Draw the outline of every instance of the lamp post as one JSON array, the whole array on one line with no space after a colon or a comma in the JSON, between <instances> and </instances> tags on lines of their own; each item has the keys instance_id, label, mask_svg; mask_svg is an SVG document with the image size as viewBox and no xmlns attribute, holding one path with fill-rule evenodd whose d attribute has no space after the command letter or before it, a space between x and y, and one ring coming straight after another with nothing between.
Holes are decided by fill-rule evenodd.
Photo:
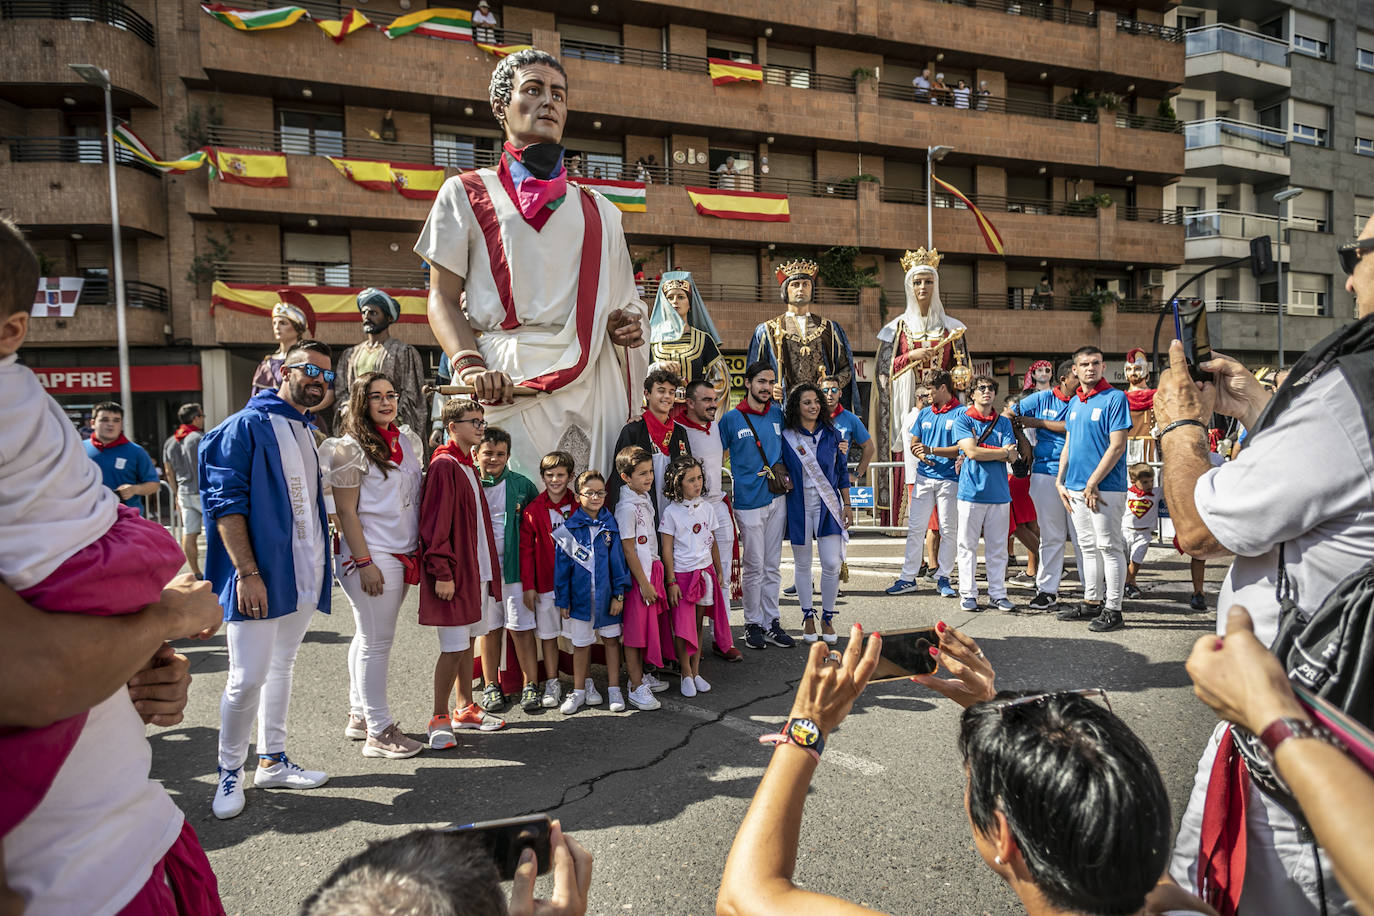
<instances>
[{"instance_id":1,"label":"lamp post","mask_svg":"<svg viewBox=\"0 0 1374 916\"><path fill-rule=\"evenodd\" d=\"M1283 285L1282 251L1283 239L1284 204L1302 194L1305 189L1290 187L1275 193L1272 197L1276 204L1278 230L1276 264L1278 287L1277 351L1275 368L1276 372L1282 369L1284 362L1284 319L1286 308L1286 292Z\"/></svg>"},{"instance_id":2,"label":"lamp post","mask_svg":"<svg viewBox=\"0 0 1374 916\"><path fill-rule=\"evenodd\" d=\"M954 150L952 146L943 145L927 146L926 193L927 221L927 240L926 245L927 251L933 247L933 210L932 184L933 162L942 160L950 152Z\"/></svg>"},{"instance_id":3,"label":"lamp post","mask_svg":"<svg viewBox=\"0 0 1374 916\"><path fill-rule=\"evenodd\" d=\"M90 64L68 64L86 82L102 90L104 96L106 148L112 231L113 283L115 291L119 369L120 398L123 411L125 435L132 439L134 432L134 421L130 375L125 292L113 132L112 89L108 71Z\"/></svg>"}]
</instances>

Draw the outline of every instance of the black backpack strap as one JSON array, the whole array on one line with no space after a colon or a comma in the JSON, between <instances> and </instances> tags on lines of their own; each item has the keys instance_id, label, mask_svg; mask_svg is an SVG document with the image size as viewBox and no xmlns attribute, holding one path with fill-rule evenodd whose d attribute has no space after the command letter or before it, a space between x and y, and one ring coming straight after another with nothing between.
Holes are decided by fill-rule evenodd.
<instances>
[{"instance_id":1,"label":"black backpack strap","mask_svg":"<svg viewBox=\"0 0 1374 916\"><path fill-rule=\"evenodd\" d=\"M771 462L768 461L766 452L747 412L741 410L740 412L754 437L757 448L758 448L763 466L767 468L771 466Z\"/></svg>"}]
</instances>

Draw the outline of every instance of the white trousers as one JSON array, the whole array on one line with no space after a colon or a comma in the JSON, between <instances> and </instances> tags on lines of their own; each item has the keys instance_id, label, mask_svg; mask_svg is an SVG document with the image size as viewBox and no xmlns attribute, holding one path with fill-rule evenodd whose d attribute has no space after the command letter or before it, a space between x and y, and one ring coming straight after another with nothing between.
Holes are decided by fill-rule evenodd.
<instances>
[{"instance_id":1,"label":"white trousers","mask_svg":"<svg viewBox=\"0 0 1374 916\"><path fill-rule=\"evenodd\" d=\"M979 503L957 500L959 591L962 598L978 598L978 589L976 576L978 543L981 535L984 541L985 569L990 599L994 601L1006 598L1007 534L1010 522L1010 503Z\"/></svg>"},{"instance_id":2,"label":"white trousers","mask_svg":"<svg viewBox=\"0 0 1374 916\"><path fill-rule=\"evenodd\" d=\"M767 627L780 617L779 606L781 575L781 550L787 523L785 499L777 496L765 507L753 509L736 509L736 518L740 532L742 569L741 574L745 622Z\"/></svg>"},{"instance_id":3,"label":"white trousers","mask_svg":"<svg viewBox=\"0 0 1374 916\"><path fill-rule=\"evenodd\" d=\"M1082 491L1069 491L1072 507L1072 522L1076 531L1084 565L1080 572L1086 602L1104 601L1106 609L1121 610L1126 563L1124 542L1120 522L1124 510L1125 491L1099 491L1097 512L1087 508ZM1105 598L1102 592L1105 580Z\"/></svg>"},{"instance_id":4,"label":"white trousers","mask_svg":"<svg viewBox=\"0 0 1374 916\"><path fill-rule=\"evenodd\" d=\"M918 576L924 554L925 539L932 509L937 510L941 539L937 558L939 566L937 577L949 579L954 566L959 526L959 511L957 505L958 481L945 481L917 475L909 502L910 507L904 559L900 579L913 582Z\"/></svg>"},{"instance_id":5,"label":"white trousers","mask_svg":"<svg viewBox=\"0 0 1374 916\"><path fill-rule=\"evenodd\" d=\"M844 537L838 534L815 537L813 533L818 527L825 511L824 507L814 489L806 488L804 492L806 513L805 540L800 544L792 543L794 565L794 584L804 617L809 616L813 608L812 567L812 544L814 540L818 550L821 567L820 583L822 611L829 614L834 611L836 597L838 593L840 568L844 560Z\"/></svg>"},{"instance_id":6,"label":"white trousers","mask_svg":"<svg viewBox=\"0 0 1374 916\"><path fill-rule=\"evenodd\" d=\"M718 552L719 564L717 571L719 575L719 581L728 601L730 589L729 584L731 577L735 536L734 523L731 518L729 509L722 502L715 504L718 525L712 531Z\"/></svg>"},{"instance_id":7,"label":"white trousers","mask_svg":"<svg viewBox=\"0 0 1374 916\"><path fill-rule=\"evenodd\" d=\"M258 721L257 749L260 756L285 752L287 719L295 658L313 616L314 610L298 610L277 618L227 622L226 637L229 659L229 672L221 703L221 726L219 742L219 766L235 770L246 762L254 716Z\"/></svg>"},{"instance_id":8,"label":"white trousers","mask_svg":"<svg viewBox=\"0 0 1374 916\"><path fill-rule=\"evenodd\" d=\"M383 594L375 597L366 594L362 588L359 571L337 578L349 599L355 619L355 633L348 650L350 714L365 717L369 735L378 736L393 723L387 700L387 683L390 654L396 629L399 611L409 587L404 583L404 567L392 554L377 553L372 560L384 577Z\"/></svg>"},{"instance_id":9,"label":"white trousers","mask_svg":"<svg viewBox=\"0 0 1374 916\"><path fill-rule=\"evenodd\" d=\"M1039 592L1056 595L1060 592L1063 570L1065 540L1072 540L1080 581L1085 575L1084 562L1076 531L1057 489L1056 476L1034 473L1030 477L1029 492L1036 511L1040 531L1039 562L1037 573L1037 588Z\"/></svg>"}]
</instances>

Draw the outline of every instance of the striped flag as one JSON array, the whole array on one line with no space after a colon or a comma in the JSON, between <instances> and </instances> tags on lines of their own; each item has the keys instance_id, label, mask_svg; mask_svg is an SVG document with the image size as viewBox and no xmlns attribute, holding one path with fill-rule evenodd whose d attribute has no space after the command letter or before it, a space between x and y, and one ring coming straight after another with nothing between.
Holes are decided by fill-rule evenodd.
<instances>
[{"instance_id":1,"label":"striped flag","mask_svg":"<svg viewBox=\"0 0 1374 916\"><path fill-rule=\"evenodd\" d=\"M162 172L175 171L181 172L194 170L204 165L207 157L204 151L197 151L180 159L167 161L160 160L140 138L125 123L121 122L115 125L112 136L115 142L127 149L139 159Z\"/></svg>"},{"instance_id":2,"label":"striped flag","mask_svg":"<svg viewBox=\"0 0 1374 916\"><path fill-rule=\"evenodd\" d=\"M646 186L644 182L601 179L592 179L578 178L576 183L596 190L623 212L646 212Z\"/></svg>"},{"instance_id":3,"label":"striped flag","mask_svg":"<svg viewBox=\"0 0 1374 916\"><path fill-rule=\"evenodd\" d=\"M451 8L430 8L401 16L394 20L383 30L387 37L392 39L411 33L437 38L465 41L473 41L470 12Z\"/></svg>"},{"instance_id":4,"label":"striped flag","mask_svg":"<svg viewBox=\"0 0 1374 916\"><path fill-rule=\"evenodd\" d=\"M361 288L299 286L235 283L216 281L212 285L211 312L218 307L269 318L275 305L282 300L284 292L296 294L308 304L317 322L358 322L356 298ZM428 294L424 289L384 288L387 293L397 300L401 308L400 323L425 323Z\"/></svg>"},{"instance_id":5,"label":"striped flag","mask_svg":"<svg viewBox=\"0 0 1374 916\"><path fill-rule=\"evenodd\" d=\"M310 15L305 8L297 6L286 6L262 10L247 10L234 8L218 3L202 4L202 10L225 24L242 31L254 31L283 28L293 24L302 18L311 19Z\"/></svg>"},{"instance_id":6,"label":"striped flag","mask_svg":"<svg viewBox=\"0 0 1374 916\"><path fill-rule=\"evenodd\" d=\"M367 189L377 191L389 191L392 187L391 165L388 161L325 156L346 178Z\"/></svg>"},{"instance_id":7,"label":"striped flag","mask_svg":"<svg viewBox=\"0 0 1374 916\"><path fill-rule=\"evenodd\" d=\"M780 222L790 222L789 198L784 194L725 190L696 187L685 187L686 192L699 214L725 219Z\"/></svg>"},{"instance_id":8,"label":"striped flag","mask_svg":"<svg viewBox=\"0 0 1374 916\"><path fill-rule=\"evenodd\" d=\"M476 42L476 47L481 50L491 54L499 59L522 50L530 49L533 45L523 44L495 44L480 42Z\"/></svg>"},{"instance_id":9,"label":"striped flag","mask_svg":"<svg viewBox=\"0 0 1374 916\"><path fill-rule=\"evenodd\" d=\"M442 166L394 162L390 166L391 181L398 193L407 198L431 200L435 199L446 178L445 171Z\"/></svg>"},{"instance_id":10,"label":"striped flag","mask_svg":"<svg viewBox=\"0 0 1374 916\"><path fill-rule=\"evenodd\" d=\"M933 182L965 204L975 217L979 229L990 252L1000 255L1004 255L1004 244L999 232L983 213L971 200L955 187L932 174L931 178Z\"/></svg>"},{"instance_id":11,"label":"striped flag","mask_svg":"<svg viewBox=\"0 0 1374 916\"><path fill-rule=\"evenodd\" d=\"M732 82L742 82L746 81L763 82L762 65L716 58L708 58L708 71L713 84L717 86Z\"/></svg>"},{"instance_id":12,"label":"striped flag","mask_svg":"<svg viewBox=\"0 0 1374 916\"><path fill-rule=\"evenodd\" d=\"M211 149L211 164L216 167L219 180L257 187L288 187L287 164L285 153L219 147Z\"/></svg>"},{"instance_id":13,"label":"striped flag","mask_svg":"<svg viewBox=\"0 0 1374 916\"><path fill-rule=\"evenodd\" d=\"M371 25L370 21L359 11L355 8L348 11L341 20L316 20L316 24L337 44L342 42L346 36L358 30Z\"/></svg>"}]
</instances>

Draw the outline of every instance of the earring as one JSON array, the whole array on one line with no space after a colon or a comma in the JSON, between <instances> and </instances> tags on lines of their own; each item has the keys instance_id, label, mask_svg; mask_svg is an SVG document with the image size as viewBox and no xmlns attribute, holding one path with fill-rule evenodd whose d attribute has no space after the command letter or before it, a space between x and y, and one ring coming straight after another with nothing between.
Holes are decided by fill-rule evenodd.
<instances>
[{"instance_id":1,"label":"earring","mask_svg":"<svg viewBox=\"0 0 1374 916\"><path fill-rule=\"evenodd\" d=\"M995 864L1001 866L1006 864L1005 860L999 855L994 857Z\"/></svg>"}]
</instances>

